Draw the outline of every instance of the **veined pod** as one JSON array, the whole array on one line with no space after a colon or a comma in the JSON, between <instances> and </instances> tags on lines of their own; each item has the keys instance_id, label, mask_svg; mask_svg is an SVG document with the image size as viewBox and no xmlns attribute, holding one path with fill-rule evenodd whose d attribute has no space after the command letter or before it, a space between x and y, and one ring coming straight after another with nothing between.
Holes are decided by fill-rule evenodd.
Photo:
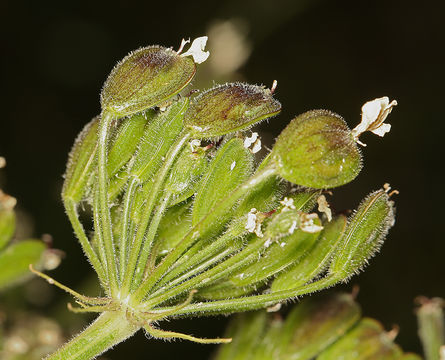
<instances>
[{"instance_id":1,"label":"veined pod","mask_svg":"<svg viewBox=\"0 0 445 360\"><path fill-rule=\"evenodd\" d=\"M352 181L358 174L361 168L361 155L356 143L345 121L337 114L324 110L313 110L300 115L293 119L285 129L280 134L273 148L272 155L276 165L277 171L283 178L292 183L318 189L336 187Z\"/></svg>"},{"instance_id":2,"label":"veined pod","mask_svg":"<svg viewBox=\"0 0 445 360\"><path fill-rule=\"evenodd\" d=\"M65 179L62 190L62 195L63 199L70 199L77 203L81 201L87 188L88 182L95 170L94 167L96 155L97 143L97 136L99 121L99 117L96 117L86 125L76 139L72 149L69 155L66 172L65 173Z\"/></svg>"},{"instance_id":3,"label":"veined pod","mask_svg":"<svg viewBox=\"0 0 445 360\"><path fill-rule=\"evenodd\" d=\"M361 316L361 309L350 294L340 293L336 293L328 295L306 298L287 315L282 331L282 335L278 341L277 346L284 350L283 358L290 359L308 360L315 357L329 346L346 334L351 327L358 322Z\"/></svg>"},{"instance_id":4,"label":"veined pod","mask_svg":"<svg viewBox=\"0 0 445 360\"><path fill-rule=\"evenodd\" d=\"M160 243L158 251L160 255L165 254L175 247L182 238L190 229L192 224L191 219L191 201L185 201L169 208L164 214L158 228L157 235L157 240Z\"/></svg>"},{"instance_id":5,"label":"veined pod","mask_svg":"<svg viewBox=\"0 0 445 360\"><path fill-rule=\"evenodd\" d=\"M347 279L362 268L367 262L379 249L389 229L394 223L394 213L393 202L389 200L389 195L383 190L379 190L370 194L364 199L350 219L346 231L332 260L329 270L330 273L343 279Z\"/></svg>"},{"instance_id":6,"label":"veined pod","mask_svg":"<svg viewBox=\"0 0 445 360\"><path fill-rule=\"evenodd\" d=\"M165 191L170 194L171 200L168 206L172 206L187 199L188 198L193 195L201 177L204 173L207 167L207 157L205 149L200 147L193 149L190 145L183 148L171 170L165 185Z\"/></svg>"},{"instance_id":7,"label":"veined pod","mask_svg":"<svg viewBox=\"0 0 445 360\"><path fill-rule=\"evenodd\" d=\"M150 46L133 51L114 67L104 85L101 94L101 102L102 110L110 113L117 117L122 117L136 113L155 106L164 102L179 92L191 81L195 74L196 68L194 61L189 57L183 57L171 49L159 46Z\"/></svg>"},{"instance_id":8,"label":"veined pod","mask_svg":"<svg viewBox=\"0 0 445 360\"><path fill-rule=\"evenodd\" d=\"M189 100L185 98L168 107L166 111L161 113L150 110L147 114L149 120L137 145L137 149L130 165L125 169L118 173L118 175L112 178L109 187L109 198L113 199L121 192L130 176L136 177L140 183L144 183L150 179L162 165L164 158L175 140L183 128L182 121L184 113L187 108ZM139 204L142 199L140 199L135 202Z\"/></svg>"},{"instance_id":9,"label":"veined pod","mask_svg":"<svg viewBox=\"0 0 445 360\"><path fill-rule=\"evenodd\" d=\"M278 101L274 99L270 90L260 86L237 83L230 83L217 86L202 93L194 98L184 118L184 124L192 133L195 138L210 138L219 136L238 131L245 130L254 124L268 118L278 114L281 110L281 105Z\"/></svg>"},{"instance_id":10,"label":"veined pod","mask_svg":"<svg viewBox=\"0 0 445 360\"><path fill-rule=\"evenodd\" d=\"M324 271L328 266L331 258L335 252L339 242L343 235L346 228L347 222L346 217L341 215L335 218L331 221L325 224L323 229L313 247L307 253L301 261L291 266L283 272L278 275L272 282L271 287L272 292L296 288L305 284L314 279Z\"/></svg>"},{"instance_id":11,"label":"veined pod","mask_svg":"<svg viewBox=\"0 0 445 360\"><path fill-rule=\"evenodd\" d=\"M154 116L155 112L153 110L149 110L143 113L137 114L130 117L123 119L116 133L116 135L108 153L107 160L107 164L108 176L111 177L115 175L130 159L134 154L141 138L144 133L144 129L147 124Z\"/></svg>"},{"instance_id":12,"label":"veined pod","mask_svg":"<svg viewBox=\"0 0 445 360\"><path fill-rule=\"evenodd\" d=\"M364 318L344 336L324 351L317 359L322 360L329 360L340 359L349 360L365 358L369 359L390 360L400 359L404 353L399 346L393 342L393 338L391 334L385 332L381 324L376 320L368 318Z\"/></svg>"},{"instance_id":13,"label":"veined pod","mask_svg":"<svg viewBox=\"0 0 445 360\"><path fill-rule=\"evenodd\" d=\"M251 154L243 145L242 140L235 138L230 140L222 146L215 157L210 163L205 176L201 179L200 188L197 194L194 203L192 215L192 223L194 225L201 221L213 208L230 194L235 189L245 181L251 173L253 165L253 159ZM202 229L202 234L206 233L209 229L214 234L220 231L225 224L232 216L229 210L236 205L233 203L224 204L227 208L225 215L219 218L219 224L211 224L211 228L207 229Z\"/></svg>"},{"instance_id":14,"label":"veined pod","mask_svg":"<svg viewBox=\"0 0 445 360\"><path fill-rule=\"evenodd\" d=\"M319 236L319 233L311 233L305 232L300 229L296 229L289 233L278 241L271 242L270 245L266 240L265 245L267 248L258 261L239 271L229 280L237 286L245 286L258 283L265 280L278 273L284 270L293 264L298 263L301 259L312 246Z\"/></svg>"}]
</instances>

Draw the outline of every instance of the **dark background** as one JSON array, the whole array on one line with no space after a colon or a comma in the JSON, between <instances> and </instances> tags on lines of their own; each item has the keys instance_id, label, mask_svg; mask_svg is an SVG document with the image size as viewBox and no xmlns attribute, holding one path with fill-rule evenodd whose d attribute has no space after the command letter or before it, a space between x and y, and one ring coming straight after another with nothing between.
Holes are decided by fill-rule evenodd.
<instances>
[{"instance_id":1,"label":"dark background","mask_svg":"<svg viewBox=\"0 0 445 360\"><path fill-rule=\"evenodd\" d=\"M381 251L364 273L353 278L347 289L353 284L360 284L359 299L365 314L380 319L387 328L399 323L401 329L397 340L406 350L420 351L413 308L413 299L418 295L445 297L443 219L445 215L442 188L442 172L444 72L444 2L415 1L357 1L247 0L142 2L128 1L100 2L1 1L1 49L2 113L0 119L0 154L7 159L8 165L2 178L2 188L19 199L19 209L32 218L34 235L49 233L54 237L54 246L67 253L62 265L51 275L76 289L92 273L73 235L59 197L67 154L76 135L87 121L100 112L99 91L113 65L130 51L144 45L160 44L177 48L181 39L206 34L215 22L230 21L238 25L253 50L242 67L232 74L197 78L195 85L210 87L213 79L239 79L269 86L274 79L278 80L277 98L282 102L284 110L280 116L260 127L274 138L293 116L312 108L326 108L343 115L352 128L359 122L361 106L367 101L385 95L400 102L388 119L394 128L384 139L367 133L360 139L369 145L364 149L365 167L355 182L336 190L331 200L337 210L355 207L363 196L387 182L401 192L396 198L397 221ZM106 355L108 359L143 358L158 355L168 358L189 355L203 360L213 351L213 347L183 342L169 344L147 339L139 334ZM164 326L203 336L215 336L222 333L226 318L209 318L201 320L181 320ZM59 290L52 290L50 300L41 311L51 314L62 300Z\"/></svg>"}]
</instances>

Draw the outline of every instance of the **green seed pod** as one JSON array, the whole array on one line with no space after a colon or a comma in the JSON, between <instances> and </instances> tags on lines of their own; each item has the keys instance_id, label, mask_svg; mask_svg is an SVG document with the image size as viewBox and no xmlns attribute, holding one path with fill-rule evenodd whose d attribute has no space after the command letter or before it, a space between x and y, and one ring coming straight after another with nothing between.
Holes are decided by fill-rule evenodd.
<instances>
[{"instance_id":1,"label":"green seed pod","mask_svg":"<svg viewBox=\"0 0 445 360\"><path fill-rule=\"evenodd\" d=\"M324 225L324 228L313 247L308 252L302 260L289 267L286 271L278 275L274 280L271 286L272 292L296 288L305 284L314 279L325 270L345 230L347 222L346 217L340 216Z\"/></svg>"},{"instance_id":2,"label":"green seed pod","mask_svg":"<svg viewBox=\"0 0 445 360\"><path fill-rule=\"evenodd\" d=\"M249 151L243 147L242 140L235 138L229 141L220 148L215 157L210 163L206 174L199 185L200 189L196 196L194 203L192 217L193 226L198 223L219 203L224 199L250 176L253 165L253 158ZM233 214L229 211L235 204L226 203L227 210L225 214L219 218L219 224L214 223L207 229L203 229L201 235L205 234L208 229L213 235L220 231L225 224L229 221Z\"/></svg>"},{"instance_id":3,"label":"green seed pod","mask_svg":"<svg viewBox=\"0 0 445 360\"><path fill-rule=\"evenodd\" d=\"M361 168L361 154L347 125L339 115L325 110L313 110L298 116L282 131L277 140L272 153L279 174L285 179L296 184L314 188L331 188L345 184L353 180L358 174Z\"/></svg>"},{"instance_id":4,"label":"green seed pod","mask_svg":"<svg viewBox=\"0 0 445 360\"><path fill-rule=\"evenodd\" d=\"M230 83L217 86L198 95L192 102L184 118L184 125L192 132L194 137L199 138L209 138L219 136L238 131L245 130L254 124L265 119L278 114L281 110L281 104L273 98L270 90L263 87L239 83Z\"/></svg>"},{"instance_id":5,"label":"green seed pod","mask_svg":"<svg viewBox=\"0 0 445 360\"><path fill-rule=\"evenodd\" d=\"M200 148L194 149L189 146L185 146L179 155L167 179L165 187L166 192L169 193L172 198L169 207L185 200L193 195L197 186L199 180L204 173L207 167L206 149Z\"/></svg>"},{"instance_id":6,"label":"green seed pod","mask_svg":"<svg viewBox=\"0 0 445 360\"><path fill-rule=\"evenodd\" d=\"M194 61L189 57L179 56L174 50L158 46L150 46L135 51L131 53L115 66L105 83L101 95L101 105L103 111L112 113L115 117L122 117L136 113L155 106L164 102L182 90L193 79L196 69Z\"/></svg>"},{"instance_id":7,"label":"green seed pod","mask_svg":"<svg viewBox=\"0 0 445 360\"><path fill-rule=\"evenodd\" d=\"M372 193L365 198L351 217L348 226L330 265L330 273L336 274L342 279L347 279L366 265L368 261L379 249L389 229L394 223L394 213L393 202L389 200L388 194L382 189Z\"/></svg>"},{"instance_id":8,"label":"green seed pod","mask_svg":"<svg viewBox=\"0 0 445 360\"><path fill-rule=\"evenodd\" d=\"M399 346L394 343L391 335L385 332L381 324L376 320L368 318L364 318L343 337L333 344L321 354L319 355L318 360L329 360L340 359L349 360L366 358L367 359L392 360L396 360L400 359L403 353Z\"/></svg>"},{"instance_id":9,"label":"green seed pod","mask_svg":"<svg viewBox=\"0 0 445 360\"><path fill-rule=\"evenodd\" d=\"M63 199L71 199L76 202L81 201L87 187L89 179L94 171L94 167L96 155L97 141L97 134L99 122L99 117L97 117L86 125L76 139L72 149L69 155L62 192Z\"/></svg>"},{"instance_id":10,"label":"green seed pod","mask_svg":"<svg viewBox=\"0 0 445 360\"><path fill-rule=\"evenodd\" d=\"M186 201L169 208L165 213L159 225L156 241L160 243L158 251L160 255L166 254L180 242L183 237L191 229L191 201Z\"/></svg>"},{"instance_id":11,"label":"green seed pod","mask_svg":"<svg viewBox=\"0 0 445 360\"><path fill-rule=\"evenodd\" d=\"M13 209L16 203L16 199L9 195L5 194L0 190L0 251L6 246L11 239L14 234L15 230L16 217Z\"/></svg>"},{"instance_id":12,"label":"green seed pod","mask_svg":"<svg viewBox=\"0 0 445 360\"><path fill-rule=\"evenodd\" d=\"M338 293L326 296L322 296L307 298L292 310L287 317L283 327L281 340L278 344L282 349L283 358L288 359L312 359L321 352L344 335L353 325L359 321L361 314L361 310L350 294Z\"/></svg>"},{"instance_id":13,"label":"green seed pod","mask_svg":"<svg viewBox=\"0 0 445 360\"><path fill-rule=\"evenodd\" d=\"M239 271L229 280L237 286L245 286L258 283L282 271L293 264L298 262L314 244L320 233L308 233L296 228L290 235L289 233L278 241L265 242L266 250L258 260L258 261Z\"/></svg>"},{"instance_id":14,"label":"green seed pod","mask_svg":"<svg viewBox=\"0 0 445 360\"><path fill-rule=\"evenodd\" d=\"M128 161L132 157L136 150L140 139L144 133L144 129L148 121L153 117L155 112L150 110L144 113L137 114L123 120L118 129L114 140L108 153L107 168L109 177L111 177L117 173Z\"/></svg>"},{"instance_id":15,"label":"green seed pod","mask_svg":"<svg viewBox=\"0 0 445 360\"><path fill-rule=\"evenodd\" d=\"M258 346L262 340L268 324L268 317L266 311L261 311L257 312L253 312L240 314L230 322L228 327L225 333L225 337L233 339L231 343L223 346L219 346L218 353L216 357L217 360L244 360L257 359L256 355Z\"/></svg>"},{"instance_id":16,"label":"green seed pod","mask_svg":"<svg viewBox=\"0 0 445 360\"><path fill-rule=\"evenodd\" d=\"M129 168L124 169L111 179L109 189L109 198L114 199L123 189L130 175L138 178L141 183L148 181L162 165L163 161L171 146L183 128L182 121L183 115L188 105L188 99L183 99L172 104L166 111L161 113L152 111L147 112L148 122L144 129L143 134L137 146L137 149ZM139 196L135 206L138 207L151 188L150 183Z\"/></svg>"}]
</instances>

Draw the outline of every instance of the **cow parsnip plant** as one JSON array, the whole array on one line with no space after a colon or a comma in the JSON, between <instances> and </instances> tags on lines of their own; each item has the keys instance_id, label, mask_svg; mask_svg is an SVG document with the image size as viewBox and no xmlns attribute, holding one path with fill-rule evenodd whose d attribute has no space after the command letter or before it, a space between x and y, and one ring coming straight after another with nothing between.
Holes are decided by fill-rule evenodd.
<instances>
[{"instance_id":1,"label":"cow parsnip plant","mask_svg":"<svg viewBox=\"0 0 445 360\"><path fill-rule=\"evenodd\" d=\"M113 70L104 85L101 96L102 113L87 125L77 139L69 158L62 195L68 216L86 256L97 274L104 293L104 297L86 297L64 286L40 272L35 272L73 295L79 306L70 309L77 312L97 312L101 315L84 331L47 359L91 359L142 329L153 338L180 338L202 343L224 343L231 339L207 339L161 330L157 323L169 318L225 314L273 306L346 280L362 268L379 247L393 222L393 206L386 189L376 191L367 196L348 220L343 214L333 218L322 191L348 183L358 175L362 165L361 155L357 144L359 135L367 130L383 135L389 125L382 123L394 104L383 98L365 104L361 124L351 131L339 115L325 110L312 110L296 117L282 132L268 156L256 167L253 154L261 146L256 133L245 134L254 124L277 115L282 107L274 97L274 89L238 83L219 85L198 95L178 95L193 79L197 64L207 59L204 37L195 40L186 53L158 46L142 48L128 55ZM79 210L91 207L95 224L91 237L79 219ZM311 211L317 203L323 218Z\"/></svg>"}]
</instances>

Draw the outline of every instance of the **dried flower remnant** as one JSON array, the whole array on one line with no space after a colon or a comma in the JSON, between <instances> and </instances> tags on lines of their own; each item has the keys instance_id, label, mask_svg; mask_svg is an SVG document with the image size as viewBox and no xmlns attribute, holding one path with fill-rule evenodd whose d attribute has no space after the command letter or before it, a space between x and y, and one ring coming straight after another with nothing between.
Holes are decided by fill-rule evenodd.
<instances>
[{"instance_id":1,"label":"dried flower remnant","mask_svg":"<svg viewBox=\"0 0 445 360\"><path fill-rule=\"evenodd\" d=\"M0 156L0 168L4 168L6 166L6 162L5 158Z\"/></svg>"},{"instance_id":2,"label":"dried flower remnant","mask_svg":"<svg viewBox=\"0 0 445 360\"><path fill-rule=\"evenodd\" d=\"M324 195L320 195L317 200L318 206L318 211L319 211L325 214L329 222L332 220L332 212L327 201L325 196Z\"/></svg>"},{"instance_id":3,"label":"dried flower remnant","mask_svg":"<svg viewBox=\"0 0 445 360\"><path fill-rule=\"evenodd\" d=\"M384 122L389 114L391 113L393 107L397 105L397 101L395 100L389 102L389 98L385 96L385 97L375 99L371 101L366 102L362 107L362 118L360 124L355 127L351 132L357 142L363 146L367 145L358 140L359 136L366 131L370 131L377 135L382 137L391 130L391 125Z\"/></svg>"}]
</instances>

